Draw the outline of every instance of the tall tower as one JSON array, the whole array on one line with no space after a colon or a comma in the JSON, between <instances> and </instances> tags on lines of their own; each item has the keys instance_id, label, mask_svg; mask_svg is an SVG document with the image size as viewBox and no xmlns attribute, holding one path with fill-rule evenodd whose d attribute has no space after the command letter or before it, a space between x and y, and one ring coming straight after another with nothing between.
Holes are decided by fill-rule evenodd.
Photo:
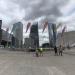
<instances>
[{"instance_id":1,"label":"tall tower","mask_svg":"<svg viewBox=\"0 0 75 75\"><path fill-rule=\"evenodd\" d=\"M30 38L32 42L30 43L33 43L33 47L36 48L37 47L38 49L39 45L39 40L38 27L38 23L34 23L31 27L30 32ZM32 46L32 45L31 44L31 46Z\"/></svg>"},{"instance_id":2,"label":"tall tower","mask_svg":"<svg viewBox=\"0 0 75 75\"><path fill-rule=\"evenodd\" d=\"M14 44L15 42L15 47L18 48L22 48L23 40L23 24L20 22L13 24L13 30L12 28L13 36L15 37L15 41Z\"/></svg>"}]
</instances>

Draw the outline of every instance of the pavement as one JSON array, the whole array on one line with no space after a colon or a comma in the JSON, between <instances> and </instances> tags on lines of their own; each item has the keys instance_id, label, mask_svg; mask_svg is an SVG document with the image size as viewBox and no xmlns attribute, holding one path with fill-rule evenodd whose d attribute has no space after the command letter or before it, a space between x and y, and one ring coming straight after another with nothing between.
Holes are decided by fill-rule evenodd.
<instances>
[{"instance_id":1,"label":"pavement","mask_svg":"<svg viewBox=\"0 0 75 75\"><path fill-rule=\"evenodd\" d=\"M72 49L67 49L63 52L66 54L73 55L75 56L75 48L70 48Z\"/></svg>"},{"instance_id":2,"label":"pavement","mask_svg":"<svg viewBox=\"0 0 75 75\"><path fill-rule=\"evenodd\" d=\"M75 75L75 56L74 56L67 54L63 54L63 56L54 56L54 52L45 52L43 57L35 57L35 54L31 52L27 52L15 51L1 50L0 51L0 75Z\"/></svg>"}]
</instances>

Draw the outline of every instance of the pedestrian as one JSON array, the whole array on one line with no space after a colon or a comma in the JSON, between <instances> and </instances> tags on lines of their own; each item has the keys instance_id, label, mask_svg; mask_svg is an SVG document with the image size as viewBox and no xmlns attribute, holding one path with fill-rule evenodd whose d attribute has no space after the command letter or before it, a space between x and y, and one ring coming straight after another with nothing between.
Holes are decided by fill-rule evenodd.
<instances>
[{"instance_id":1,"label":"pedestrian","mask_svg":"<svg viewBox=\"0 0 75 75\"><path fill-rule=\"evenodd\" d=\"M63 49L61 45L60 44L59 51L59 55L63 56L62 55Z\"/></svg>"},{"instance_id":2,"label":"pedestrian","mask_svg":"<svg viewBox=\"0 0 75 75\"><path fill-rule=\"evenodd\" d=\"M39 58L39 52L37 48L36 50L36 54L35 52L37 58L38 56Z\"/></svg>"},{"instance_id":3,"label":"pedestrian","mask_svg":"<svg viewBox=\"0 0 75 75\"><path fill-rule=\"evenodd\" d=\"M55 45L54 49L55 53L55 56L58 55L57 48Z\"/></svg>"},{"instance_id":4,"label":"pedestrian","mask_svg":"<svg viewBox=\"0 0 75 75\"><path fill-rule=\"evenodd\" d=\"M40 56L43 56L43 48L40 48L39 50Z\"/></svg>"}]
</instances>

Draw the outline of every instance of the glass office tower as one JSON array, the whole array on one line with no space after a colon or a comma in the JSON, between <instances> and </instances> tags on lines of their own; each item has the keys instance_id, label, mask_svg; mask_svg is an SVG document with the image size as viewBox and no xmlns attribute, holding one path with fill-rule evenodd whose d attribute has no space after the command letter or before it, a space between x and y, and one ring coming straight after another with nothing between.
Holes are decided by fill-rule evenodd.
<instances>
[{"instance_id":1,"label":"glass office tower","mask_svg":"<svg viewBox=\"0 0 75 75\"><path fill-rule=\"evenodd\" d=\"M30 32L30 38L33 42L34 43L33 46L32 45L30 46L35 48L37 47L38 49L39 45L39 40L38 27L38 23L34 23L31 27Z\"/></svg>"}]
</instances>

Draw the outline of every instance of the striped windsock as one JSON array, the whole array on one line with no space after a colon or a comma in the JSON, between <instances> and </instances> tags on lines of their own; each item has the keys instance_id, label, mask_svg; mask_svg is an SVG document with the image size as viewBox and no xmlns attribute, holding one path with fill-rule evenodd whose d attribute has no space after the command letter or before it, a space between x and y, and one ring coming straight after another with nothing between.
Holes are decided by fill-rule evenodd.
<instances>
[{"instance_id":1,"label":"striped windsock","mask_svg":"<svg viewBox=\"0 0 75 75\"><path fill-rule=\"evenodd\" d=\"M26 31L26 33L31 25L31 23L29 21L27 25Z\"/></svg>"},{"instance_id":2,"label":"striped windsock","mask_svg":"<svg viewBox=\"0 0 75 75\"><path fill-rule=\"evenodd\" d=\"M61 36L62 37L65 31L66 27L67 26L65 26L62 31Z\"/></svg>"},{"instance_id":3,"label":"striped windsock","mask_svg":"<svg viewBox=\"0 0 75 75\"><path fill-rule=\"evenodd\" d=\"M43 33L45 29L48 25L48 21L46 21L44 25L43 31L42 31Z\"/></svg>"}]
</instances>

